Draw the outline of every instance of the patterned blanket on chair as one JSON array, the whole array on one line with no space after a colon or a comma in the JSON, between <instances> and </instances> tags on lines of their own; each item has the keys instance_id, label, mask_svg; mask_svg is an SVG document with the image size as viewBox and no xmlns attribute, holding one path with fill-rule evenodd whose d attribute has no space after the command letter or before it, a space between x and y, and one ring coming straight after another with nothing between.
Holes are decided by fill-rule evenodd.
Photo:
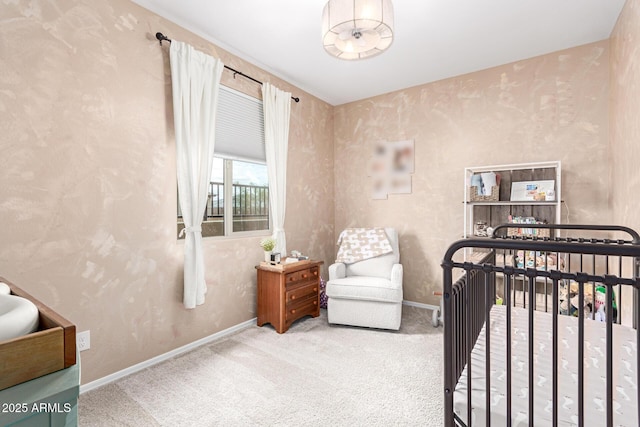
<instances>
[{"instance_id":1,"label":"patterned blanket on chair","mask_svg":"<svg viewBox=\"0 0 640 427\"><path fill-rule=\"evenodd\" d=\"M338 252L336 262L348 264L353 263L393 252L391 244L383 228L346 228L340 235L337 244L340 246Z\"/></svg>"}]
</instances>

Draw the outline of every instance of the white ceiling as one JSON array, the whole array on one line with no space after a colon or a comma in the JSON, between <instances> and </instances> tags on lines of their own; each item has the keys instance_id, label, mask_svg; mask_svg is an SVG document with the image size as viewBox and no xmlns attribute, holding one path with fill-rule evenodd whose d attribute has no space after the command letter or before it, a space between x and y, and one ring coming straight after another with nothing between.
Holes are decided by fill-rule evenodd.
<instances>
[{"instance_id":1,"label":"white ceiling","mask_svg":"<svg viewBox=\"0 0 640 427\"><path fill-rule=\"evenodd\" d=\"M393 0L395 19L394 40L389 50L373 58L353 62L336 59L325 52L321 42L321 14L327 0L132 0L138 4L209 40L215 44L333 105L338 105L539 55L608 38L626 0Z\"/></svg>"}]
</instances>

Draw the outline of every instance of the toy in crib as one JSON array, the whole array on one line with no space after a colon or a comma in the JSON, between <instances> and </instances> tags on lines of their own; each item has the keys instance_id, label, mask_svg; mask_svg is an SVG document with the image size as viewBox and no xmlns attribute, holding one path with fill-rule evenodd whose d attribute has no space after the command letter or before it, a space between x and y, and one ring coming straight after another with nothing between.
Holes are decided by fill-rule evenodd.
<instances>
[{"instance_id":1,"label":"toy in crib","mask_svg":"<svg viewBox=\"0 0 640 427\"><path fill-rule=\"evenodd\" d=\"M594 302L595 311L594 316L594 320L602 322L606 322L605 304L606 306L606 293L596 290Z\"/></svg>"},{"instance_id":2,"label":"toy in crib","mask_svg":"<svg viewBox=\"0 0 640 427\"><path fill-rule=\"evenodd\" d=\"M560 300L559 313L576 317L578 317L580 304L578 292L578 285L576 282L572 282L568 285L563 285L560 289ZM583 298L583 312L586 317L590 317L593 298L591 288L585 286Z\"/></svg>"},{"instance_id":3,"label":"toy in crib","mask_svg":"<svg viewBox=\"0 0 640 427\"><path fill-rule=\"evenodd\" d=\"M602 322L606 322L606 291L605 287L600 285L595 288L594 294L592 284L585 284L583 294L583 311L585 318L591 319ZM579 308L580 304L578 292L578 284L573 282L568 286L563 286L560 291L560 314L570 315L575 317L579 317ZM613 313L613 321L616 322L617 318L617 306L614 291L611 289Z\"/></svg>"},{"instance_id":4,"label":"toy in crib","mask_svg":"<svg viewBox=\"0 0 640 427\"><path fill-rule=\"evenodd\" d=\"M594 320L602 322L606 322L606 289L602 286L597 286L596 288L594 302L595 313ZM611 293L613 313L613 322L617 321L617 306L616 302L615 293L612 288Z\"/></svg>"}]
</instances>

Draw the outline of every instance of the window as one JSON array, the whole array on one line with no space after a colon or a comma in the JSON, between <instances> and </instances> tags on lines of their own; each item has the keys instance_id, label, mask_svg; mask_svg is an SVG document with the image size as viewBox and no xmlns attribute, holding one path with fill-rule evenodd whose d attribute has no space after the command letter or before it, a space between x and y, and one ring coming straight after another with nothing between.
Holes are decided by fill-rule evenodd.
<instances>
[{"instance_id":1,"label":"window","mask_svg":"<svg viewBox=\"0 0 640 427\"><path fill-rule=\"evenodd\" d=\"M238 233L247 233L270 230L268 182L264 148L264 134L262 105L261 101L221 85L216 123L216 139L214 161L209 188L206 212L203 217L202 232L203 237L232 235ZM178 233L185 227L178 203Z\"/></svg>"}]
</instances>

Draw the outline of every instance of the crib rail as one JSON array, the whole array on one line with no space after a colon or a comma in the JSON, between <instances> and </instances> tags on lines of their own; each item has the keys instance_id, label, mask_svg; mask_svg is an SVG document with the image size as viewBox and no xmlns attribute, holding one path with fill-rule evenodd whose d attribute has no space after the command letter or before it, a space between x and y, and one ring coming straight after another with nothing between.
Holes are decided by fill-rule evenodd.
<instances>
[{"instance_id":1,"label":"crib rail","mask_svg":"<svg viewBox=\"0 0 640 427\"><path fill-rule=\"evenodd\" d=\"M444 323L451 326L445 329L451 332L450 342L451 348L450 354L445 353L445 372L451 371L457 383L467 362L470 353L485 322L487 322L491 306L495 303L495 281L491 271L485 271L478 269L478 265L470 262L465 262L457 266L464 268L464 274L451 286L451 291L445 298L450 300L454 309L450 311L458 315L447 315L446 308L444 314ZM488 252L480 261L482 265L491 266L495 261L495 252ZM467 399L467 413L471 413L471 399ZM471 382L471 370L467 370L467 382ZM452 275L452 270L445 270L445 275ZM468 303L473 300L475 304Z\"/></svg>"},{"instance_id":2,"label":"crib rail","mask_svg":"<svg viewBox=\"0 0 640 427\"><path fill-rule=\"evenodd\" d=\"M513 308L518 304L528 310L528 361L534 360L534 311L540 308L536 300L537 284L544 283L545 304L543 310L552 315L552 424L559 425L559 376L558 335L561 289L569 283L575 283L577 290L578 343L577 350L578 399L577 412L578 425L585 425L584 375L585 341L585 292L595 289L596 284L605 288L606 338L606 426L613 426L613 357L613 324L622 320L622 296L631 297L634 310L630 317L635 330L636 350L640 341L639 316L638 312L640 288L640 238L636 232L625 227L607 226L543 225L558 234L562 231L581 232L598 231L627 234L623 239L558 236L542 239L500 236L509 225L496 228L493 239L469 239L456 242L448 249L442 262L443 278L445 369L444 374L445 426L471 426L473 421L470 415L477 404L484 404L486 417L482 420L474 420L477 425L491 426L491 394L487 392L483 402L472 401L473 397L471 353L484 327L484 366L485 390L491 390L491 346L490 311L496 300L496 277L500 277L506 309L505 352L506 360L511 361L512 343L511 317ZM529 267L506 261L520 251L530 251L535 254L563 254L568 262L562 267L557 263L555 270L548 265ZM466 367L466 420L454 412L454 390ZM512 367L510 362L506 364L506 420L513 420ZM480 262L454 261L454 255L462 250L481 250L488 253ZM528 392L528 425L535 425L534 392ZM530 391L534 383L534 364L529 362L527 376ZM640 408L640 394L637 390L640 383L640 370L636 369L636 408ZM517 283L522 289L523 301L514 301ZM454 282L454 269L463 269L464 275ZM640 409L636 409L636 423L640 426ZM614 316L616 302L618 307L617 320ZM615 288L618 300L613 298Z\"/></svg>"},{"instance_id":3,"label":"crib rail","mask_svg":"<svg viewBox=\"0 0 640 427\"><path fill-rule=\"evenodd\" d=\"M495 302L495 291L493 287L495 283L491 276L475 268L473 263L468 262L461 265L465 272L460 279L453 284L451 295L451 303L457 308L456 312L460 313L460 317L454 317L450 320L453 337L452 344L455 348L456 359L452 360L456 381L458 380L466 363L464 355L473 347L485 322L485 313L489 312L490 308ZM481 264L491 264L495 262L495 253L490 252L481 260ZM464 309L469 300L478 302L470 307L469 314Z\"/></svg>"}]
</instances>

